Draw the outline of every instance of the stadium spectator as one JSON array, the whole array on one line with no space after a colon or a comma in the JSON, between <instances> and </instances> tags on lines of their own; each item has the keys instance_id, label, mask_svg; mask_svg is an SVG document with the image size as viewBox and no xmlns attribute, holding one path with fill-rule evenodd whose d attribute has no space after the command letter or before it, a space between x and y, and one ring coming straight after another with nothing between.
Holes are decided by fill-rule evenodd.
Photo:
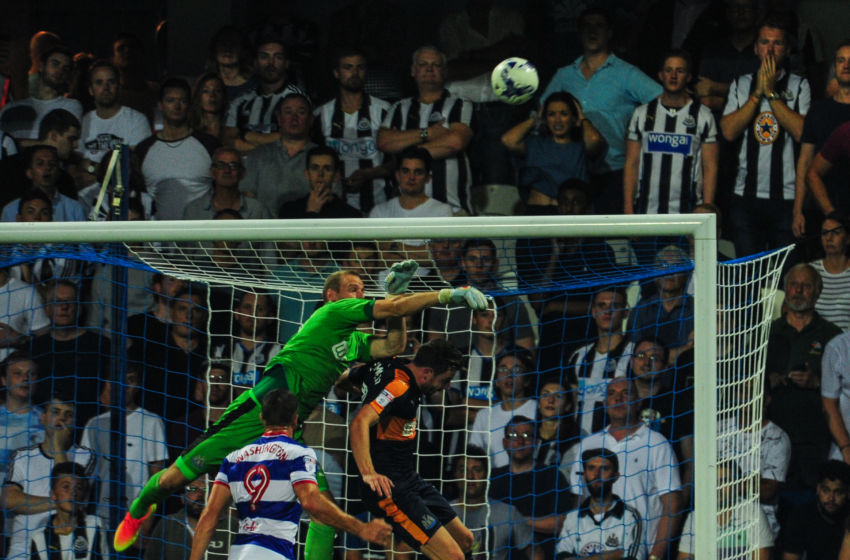
<instances>
[{"instance_id":1,"label":"stadium spectator","mask_svg":"<svg viewBox=\"0 0 850 560\"><path fill-rule=\"evenodd\" d=\"M504 314L497 314L498 302L494 302L494 308L481 311L473 311L471 324L472 334L470 341L469 359L467 367L462 378L454 378L451 387L453 391L457 392L458 402L470 408L467 412L468 418L471 423L479 409L489 406L490 401L495 398L492 383L493 357L502 355L507 347L503 336L499 336L504 320Z\"/></svg>"},{"instance_id":2,"label":"stadium spectator","mask_svg":"<svg viewBox=\"0 0 850 560\"><path fill-rule=\"evenodd\" d=\"M170 447L177 450L185 448L207 429L219 420L227 407L232 402L234 395L231 370L229 364L222 362L213 362L204 368L207 372L204 378L195 380L192 390L192 401L205 406L191 406L181 422L172 422L166 431L166 439Z\"/></svg>"},{"instance_id":3,"label":"stadium spectator","mask_svg":"<svg viewBox=\"0 0 850 560\"><path fill-rule=\"evenodd\" d=\"M600 557L617 557L637 559L643 557L643 523L640 513L621 499L612 489L619 477L619 461L616 452L603 448L587 449L581 453L582 479L588 495L578 507L567 513L555 548L558 560L572 560L586 557L587 550L592 550Z\"/></svg>"},{"instance_id":4,"label":"stadium spectator","mask_svg":"<svg viewBox=\"0 0 850 560\"><path fill-rule=\"evenodd\" d=\"M795 181L795 155L803 130L803 122L811 101L811 92L808 80L785 69L790 49L787 22L777 17L769 17L760 24L754 50L761 63L758 72L737 77L732 83L720 125L724 138L730 142L741 139L736 182L728 210L728 219L737 257L748 256L766 250L793 243L792 224Z\"/></svg>"},{"instance_id":5,"label":"stadium spectator","mask_svg":"<svg viewBox=\"0 0 850 560\"><path fill-rule=\"evenodd\" d=\"M842 332L838 327L821 316L815 309L818 298L822 292L822 280L816 269L812 265L801 263L794 266L786 273L784 281L785 295L784 305L787 310L785 314L772 323L769 335L766 370L771 387L775 387L789 376L792 371L796 373L793 381L804 387L814 386L820 376L820 363L824 349L828 342ZM804 379L800 372L811 371L811 375Z\"/></svg>"},{"instance_id":6,"label":"stadium spectator","mask_svg":"<svg viewBox=\"0 0 850 560\"><path fill-rule=\"evenodd\" d=\"M37 528L30 533L27 557L33 560L51 560L58 557L104 558L108 556L107 530L96 516L85 514L85 497L88 493L88 472L79 464L72 462L56 463L51 470L49 477L50 491L49 496L54 505L52 514Z\"/></svg>"},{"instance_id":7,"label":"stadium spectator","mask_svg":"<svg viewBox=\"0 0 850 560\"><path fill-rule=\"evenodd\" d=\"M635 110L629 123L624 172L624 214L690 213L698 203L713 203L715 196L718 158L717 127L711 111L692 98L686 89L691 80L693 63L690 55L682 50L668 52L663 59L658 75L664 91L659 97Z\"/></svg>"},{"instance_id":8,"label":"stadium spectator","mask_svg":"<svg viewBox=\"0 0 850 560\"><path fill-rule=\"evenodd\" d=\"M81 427L91 418L97 414L101 382L109 375L110 341L97 331L83 328L79 321L80 293L77 284L65 279L58 279L49 283L45 295L45 312L50 323L49 328L31 340L31 353L38 366L39 378L36 394L36 402L46 402L52 394L59 393L67 395L75 400L76 426Z\"/></svg>"},{"instance_id":9,"label":"stadium spectator","mask_svg":"<svg viewBox=\"0 0 850 560\"><path fill-rule=\"evenodd\" d=\"M613 492L638 512L646 530L644 534L644 545L650 556L665 558L679 529L682 502L680 478L678 471L679 463L672 447L662 435L648 427L641 419L639 413L640 402L633 380L624 378L616 378L608 382L606 393L606 404L609 423L603 430L585 437L577 444L579 450L602 448L615 452L622 472L612 488ZM569 471L569 481L574 493L587 497L589 491L583 487L581 475L582 463L576 460L572 465L564 465ZM576 452L572 456L580 457L580 453Z\"/></svg>"},{"instance_id":10,"label":"stadium spectator","mask_svg":"<svg viewBox=\"0 0 850 560\"><path fill-rule=\"evenodd\" d=\"M40 145L54 147L58 161L53 178L56 190L70 199L78 199L77 189L70 171L74 171L74 166L68 164L74 158L80 136L81 126L78 118L64 109L56 109L48 113L41 121L37 142L29 142L29 146L17 154L0 160L0 178L4 185L0 198L0 204L6 205L25 190L33 187L35 180L27 171L31 163L29 151ZM59 221L67 221L66 217Z\"/></svg>"},{"instance_id":11,"label":"stadium spectator","mask_svg":"<svg viewBox=\"0 0 850 560\"><path fill-rule=\"evenodd\" d=\"M210 354L211 359L217 361L227 360L231 363L232 375L232 384L237 387L251 387L259 380L269 360L281 350L281 346L277 341L277 335L275 326L276 302L270 293L250 291L242 291L235 303L232 324L232 335L214 339L211 343Z\"/></svg>"},{"instance_id":12,"label":"stadium spectator","mask_svg":"<svg viewBox=\"0 0 850 560\"><path fill-rule=\"evenodd\" d=\"M817 474L816 498L796 507L782 527L778 541L778 547L782 553L782 560L824 560L837 558L841 547L848 510L848 491L850 491L850 467L841 461L829 460L821 465Z\"/></svg>"},{"instance_id":13,"label":"stadium spectator","mask_svg":"<svg viewBox=\"0 0 850 560\"><path fill-rule=\"evenodd\" d=\"M820 244L825 256L810 263L820 276L823 286L815 304L815 309L823 318L837 326L843 331L850 330L850 255L848 251L850 247L850 224L844 215L837 213L832 213L823 220L820 230Z\"/></svg>"},{"instance_id":14,"label":"stadium spectator","mask_svg":"<svg viewBox=\"0 0 850 560\"><path fill-rule=\"evenodd\" d=\"M488 454L493 468L504 467L509 463L509 458L505 450L503 428L509 424L512 417L519 416L536 419L537 403L533 397L532 380L534 376L534 365L531 353L523 348L510 348L498 359L493 386L499 401L491 406L488 412L476 415L468 437L468 444L483 448Z\"/></svg>"},{"instance_id":15,"label":"stadium spectator","mask_svg":"<svg viewBox=\"0 0 850 560\"><path fill-rule=\"evenodd\" d=\"M469 239L464 244L460 260L463 276L468 284L486 291L498 291L504 289L500 283L498 258L495 244L489 239ZM502 296L502 303L499 310L505 317L502 329L496 334L503 337L506 345L513 345L528 349L534 349L534 334L524 299L515 295ZM470 334L469 335L470 313L463 309L431 309L428 315L428 328L430 337L444 336L440 333L449 333L449 337L458 348L469 348Z\"/></svg>"},{"instance_id":16,"label":"stadium spectator","mask_svg":"<svg viewBox=\"0 0 850 560\"><path fill-rule=\"evenodd\" d=\"M190 201L207 193L212 180L210 174L213 153L220 144L217 139L194 129L188 124L188 112L191 90L185 80L173 78L165 81L161 87L158 106L163 115L163 128L137 145L136 149L141 161L141 168L148 192L153 196L156 204L156 218L160 220L181 220L185 208Z\"/></svg>"},{"instance_id":17,"label":"stadium spectator","mask_svg":"<svg viewBox=\"0 0 850 560\"><path fill-rule=\"evenodd\" d=\"M247 171L239 189L256 198L262 206L269 209L273 214L281 209L284 204L310 194L310 187L305 174L307 155L308 151L317 145L310 140L310 131L313 120L310 103L305 95L298 93L291 93L282 98L275 115L281 132L275 133L279 140L265 144L250 152L245 159ZM341 187L334 185L334 194L341 195Z\"/></svg>"},{"instance_id":18,"label":"stadium spectator","mask_svg":"<svg viewBox=\"0 0 850 560\"><path fill-rule=\"evenodd\" d=\"M329 146L317 146L312 148L307 152L304 173L309 186L309 193L302 197L285 203L278 211L278 217L283 219L312 218L344 218L361 217L360 211L335 194L334 187L339 182L342 163L336 151Z\"/></svg>"},{"instance_id":19,"label":"stadium spectator","mask_svg":"<svg viewBox=\"0 0 850 560\"><path fill-rule=\"evenodd\" d=\"M826 344L822 359L821 384L821 396L832 442L828 458L840 460L850 463L850 435L847 430L850 425L850 416L848 416L848 400L850 396L850 379L844 374L845 364L850 363L850 333L843 333L836 336Z\"/></svg>"},{"instance_id":20,"label":"stadium spectator","mask_svg":"<svg viewBox=\"0 0 850 560\"><path fill-rule=\"evenodd\" d=\"M369 214L369 218L402 218L451 217L453 213L451 206L426 194L427 185L431 180L434 161L427 149L420 147L409 147L398 154L399 165L394 174L399 186L399 195L373 207ZM404 259L414 259L424 266L430 264L430 256L424 239L404 239L378 242L382 258L387 266L391 263Z\"/></svg>"},{"instance_id":21,"label":"stadium spectator","mask_svg":"<svg viewBox=\"0 0 850 560\"><path fill-rule=\"evenodd\" d=\"M793 230L795 237L805 236L808 240L814 238L818 232L817 228L824 216L818 206L824 191L833 207L842 215L850 214L850 195L846 188L846 179L850 174L850 161L842 159L832 162L834 168L828 173L823 173L818 166L814 168L817 176L812 182L811 198L808 194L807 176L816 156L833 132L842 124L850 120L850 41L844 41L838 45L834 58L833 68L838 87L835 93L830 97L814 101L809 112L805 118L796 172ZM819 161L820 166L825 162Z\"/></svg>"},{"instance_id":22,"label":"stadium spectator","mask_svg":"<svg viewBox=\"0 0 850 560\"><path fill-rule=\"evenodd\" d=\"M257 42L254 67L258 81L254 89L245 92L231 102L228 108L223 133L223 143L245 153L265 144L273 144L283 138L285 125L279 118L281 102L292 94L304 96L304 92L289 80L288 70L290 62L285 44L280 38L270 37L261 37ZM271 207L278 208L279 204Z\"/></svg>"},{"instance_id":23,"label":"stadium spectator","mask_svg":"<svg viewBox=\"0 0 850 560\"><path fill-rule=\"evenodd\" d=\"M168 302L169 315L166 328L159 332L146 332L145 338L131 348L129 356L132 361L143 364L141 406L164 419L167 431L174 424L182 421L186 413L196 406L191 399L192 382L203 377L203 367L207 352L208 336L206 332L207 320L206 293L203 288L196 286L184 286Z\"/></svg>"},{"instance_id":24,"label":"stadium spectator","mask_svg":"<svg viewBox=\"0 0 850 560\"><path fill-rule=\"evenodd\" d=\"M223 132L223 124L227 107L226 89L223 81L217 74L208 73L200 76L195 82L189 112L189 124L194 130L198 130L216 138L221 139Z\"/></svg>"},{"instance_id":25,"label":"stadium spectator","mask_svg":"<svg viewBox=\"0 0 850 560\"><path fill-rule=\"evenodd\" d=\"M192 542L199 518L205 506L208 492L208 486L203 477L187 484L181 497L182 508L177 511L162 518L153 527L150 534L145 540L144 552L143 556L144 560L185 560L192 546ZM233 509L229 508L222 512L215 525L207 552L207 558L214 560L227 560L229 553L232 542L239 530L238 520Z\"/></svg>"},{"instance_id":26,"label":"stadium spectator","mask_svg":"<svg viewBox=\"0 0 850 560\"><path fill-rule=\"evenodd\" d=\"M592 7L584 10L579 17L579 30L584 54L568 66L560 68L545 89L541 98L546 99L552 92L565 91L573 95L581 105L585 116L590 119L606 141L608 148L604 156L591 167L591 181L594 186L595 212L599 214L620 214L623 209L623 168L625 164L625 138L628 121L637 106L649 102L662 93L661 87L637 68L623 61L612 52L613 22L610 15L603 9Z\"/></svg>"},{"instance_id":27,"label":"stadium spectator","mask_svg":"<svg viewBox=\"0 0 850 560\"><path fill-rule=\"evenodd\" d=\"M120 76L119 99L120 103L141 112L152 122L159 98L160 88L158 83L147 80L145 76L146 66L146 60L143 41L135 35L125 32L120 32L112 43L112 63L119 70Z\"/></svg>"},{"instance_id":28,"label":"stadium spectator","mask_svg":"<svg viewBox=\"0 0 850 560\"><path fill-rule=\"evenodd\" d=\"M559 188L568 179L576 178L585 181L589 178L588 160L600 155L605 148L605 140L582 111L581 105L572 94L562 91L557 91L548 95L539 112L504 133L501 141L511 153L524 157L524 163L519 172L519 184L525 196L525 213L534 215L543 214L556 214Z\"/></svg>"},{"instance_id":29,"label":"stadium spectator","mask_svg":"<svg viewBox=\"0 0 850 560\"><path fill-rule=\"evenodd\" d=\"M792 452L790 437L784 431L767 417L766 412L771 404L771 391L767 389L763 392L762 404L761 428L758 435L760 444L759 473L759 498L762 511L765 515L771 532L774 538L779 534L779 521L777 515L780 488L786 480ZM718 439L717 455L719 460L731 461L745 456L747 451L755 448L754 434L743 428L752 421L745 407L739 407L736 417L720 418L717 429ZM755 465L751 465L750 471L755 471Z\"/></svg>"},{"instance_id":30,"label":"stadium spectator","mask_svg":"<svg viewBox=\"0 0 850 560\"><path fill-rule=\"evenodd\" d=\"M55 109L63 109L73 114L76 119L82 118L83 108L79 101L62 96L70 86L72 63L72 52L67 48L59 44L43 52L41 59L41 67L38 74L38 83L35 94L30 97L9 103L0 112L0 127L19 140L34 140L38 138L41 121L50 112Z\"/></svg>"},{"instance_id":31,"label":"stadium spectator","mask_svg":"<svg viewBox=\"0 0 850 560\"><path fill-rule=\"evenodd\" d=\"M101 60L93 63L88 72L88 88L93 98L95 109L83 115L80 136L82 160L76 166L75 183L80 190L97 183L97 167L106 154L120 144L133 148L150 135L150 125L145 115L119 102L119 72L109 61Z\"/></svg>"},{"instance_id":32,"label":"stadium spectator","mask_svg":"<svg viewBox=\"0 0 850 560\"><path fill-rule=\"evenodd\" d=\"M463 245L463 240L459 239L432 239L428 241L428 247L434 266L436 272L442 280L453 286L461 286L466 284L466 278L461 268L460 261Z\"/></svg>"},{"instance_id":33,"label":"stadium spectator","mask_svg":"<svg viewBox=\"0 0 850 560\"><path fill-rule=\"evenodd\" d=\"M48 325L49 321L44 311L42 298L36 288L13 276L9 268L0 268L0 325L0 360L4 359L15 351L19 347L26 347L30 337Z\"/></svg>"},{"instance_id":34,"label":"stadium spectator","mask_svg":"<svg viewBox=\"0 0 850 560\"><path fill-rule=\"evenodd\" d=\"M824 214L828 215L836 210L836 206L832 201L824 181L826 177L831 177L845 189L849 174L848 163L850 159L850 143L848 139L850 135L850 123L845 122L832 131L818 153L814 157L806 175L809 187Z\"/></svg>"},{"instance_id":35,"label":"stadium spectator","mask_svg":"<svg viewBox=\"0 0 850 560\"><path fill-rule=\"evenodd\" d=\"M234 25L226 25L216 31L210 41L209 52L206 69L217 74L225 84L227 108L235 98L257 87L258 80L251 72L250 50L242 33Z\"/></svg>"},{"instance_id":36,"label":"stadium spectator","mask_svg":"<svg viewBox=\"0 0 850 560\"><path fill-rule=\"evenodd\" d=\"M718 543L717 556L721 558L739 555L741 551L755 549L751 556L760 560L770 560L772 556L774 541L767 518L760 509L757 514L756 527L752 527L753 520L740 508L731 506L739 500L744 490L744 483L740 467L731 462L717 464L717 529L725 534L736 535L736 539L731 539ZM694 513L689 512L685 521L679 543L677 560L692 560L703 557L695 550L696 533L694 529Z\"/></svg>"},{"instance_id":37,"label":"stadium spectator","mask_svg":"<svg viewBox=\"0 0 850 560\"><path fill-rule=\"evenodd\" d=\"M486 491L489 461L483 450L470 446L464 455L458 455L453 472L459 492L459 497L451 502L451 506L460 519L473 533L473 543L471 553L471 560L482 560L488 557L494 560L507 560L519 554L528 560L544 560L543 550L539 547L532 549L533 534L530 526L523 522L523 517L515 507L502 501L489 499Z\"/></svg>"},{"instance_id":38,"label":"stadium spectator","mask_svg":"<svg viewBox=\"0 0 850 560\"><path fill-rule=\"evenodd\" d=\"M55 465L70 461L83 466L87 477L94 472L96 457L90 449L77 446L74 442L74 403L69 397L56 394L46 404L40 420L44 430L44 442L15 450L9 457L7 476L2 492L2 506L7 515L12 515L8 559L28 557L29 540L38 526L48 519L52 505L50 497L51 483L50 474Z\"/></svg>"},{"instance_id":39,"label":"stadium spectator","mask_svg":"<svg viewBox=\"0 0 850 560\"><path fill-rule=\"evenodd\" d=\"M378 149L377 140L378 132L391 104L364 92L368 64L365 54L357 49L341 48L334 55L333 75L337 83L336 97L314 110L317 125L327 145L337 152L342 163L341 169L346 203L367 215L375 205L385 202L390 196L391 169L384 161L385 155Z\"/></svg>"},{"instance_id":40,"label":"stadium spectator","mask_svg":"<svg viewBox=\"0 0 850 560\"><path fill-rule=\"evenodd\" d=\"M37 94L41 79L41 73L43 66L43 56L49 51L63 45L62 39L57 34L47 31L39 31L31 35L28 46L28 58L30 66L27 71L26 84L22 89L21 84L13 83L11 89L14 97L22 99L28 97L33 97ZM18 62L23 63L23 59Z\"/></svg>"},{"instance_id":41,"label":"stadium spectator","mask_svg":"<svg viewBox=\"0 0 850 560\"><path fill-rule=\"evenodd\" d=\"M433 160L431 177L425 187L425 194L431 198L449 205L455 213L464 212L471 215L471 172L465 151L473 136L473 131L470 127L472 119L472 103L455 96L444 88L448 73L445 55L435 47L427 45L417 49L412 55L411 75L416 83L417 95L396 102L386 117L378 134L378 149L389 154L397 154L417 145L428 151Z\"/></svg>"},{"instance_id":42,"label":"stadium spectator","mask_svg":"<svg viewBox=\"0 0 850 560\"><path fill-rule=\"evenodd\" d=\"M30 182L30 186L20 192L18 197L6 204L3 208L0 217L4 222L15 222L20 209L21 195L30 188L41 190L47 197L51 204L50 221L85 221L85 211L83 206L77 201L61 193L58 188L58 182L60 175L60 166L57 151L54 147L47 145L38 145L25 149L24 154L26 166L25 173Z\"/></svg>"},{"instance_id":43,"label":"stadium spectator","mask_svg":"<svg viewBox=\"0 0 850 560\"><path fill-rule=\"evenodd\" d=\"M152 338L163 337L161 333L165 330L169 315L169 304L176 294L187 285L185 281L177 278L160 273L153 273L149 278L149 290L152 295L152 303L146 311L128 317L127 335L131 345L140 344L142 339L148 336Z\"/></svg>"},{"instance_id":44,"label":"stadium spectator","mask_svg":"<svg viewBox=\"0 0 850 560\"><path fill-rule=\"evenodd\" d=\"M163 468L168 458L163 420L153 413L140 407L138 403L140 376L140 365L128 366L124 380L125 428L121 438L127 446L123 458L123 473L124 501L120 503L111 496L110 488L112 483L111 466L115 461L112 445L113 433L111 425L112 389L115 384L111 381L104 382L99 396L101 405L106 411L88 421L83 430L80 445L89 449L96 455L96 475L98 482L96 492L97 514L104 525L109 525L111 511L127 509L128 503L136 498L144 482L151 476Z\"/></svg>"},{"instance_id":45,"label":"stadium spectator","mask_svg":"<svg viewBox=\"0 0 850 560\"><path fill-rule=\"evenodd\" d=\"M544 468L551 465L559 466L561 459L566 451L577 443L579 438L583 434L576 420L576 414L575 391L556 379L555 377L543 382L537 397L537 440L535 448L534 459L535 468Z\"/></svg>"},{"instance_id":46,"label":"stadium spectator","mask_svg":"<svg viewBox=\"0 0 850 560\"><path fill-rule=\"evenodd\" d=\"M689 276L688 271L679 271L656 278L653 282L658 293L649 297L645 295L638 301L630 318L629 331L634 342L646 338L656 339L669 349L668 363L674 364L680 353L693 348L694 324L694 298L686 292ZM687 253L682 249L674 245L668 245L658 252L655 258L655 268L672 268L685 266L689 262Z\"/></svg>"},{"instance_id":47,"label":"stadium spectator","mask_svg":"<svg viewBox=\"0 0 850 560\"><path fill-rule=\"evenodd\" d=\"M597 331L596 339L572 352L565 364L565 381L576 388L577 408L577 419L582 432L593 433L601 430L607 422L605 411L605 398L607 381L615 377L624 377L628 374L629 358L633 353L634 343L628 340L623 331L624 320L628 317L628 311L625 292L619 288L613 287L600 289L593 297L590 312ZM556 369L558 364L553 364L551 369Z\"/></svg>"},{"instance_id":48,"label":"stadium spectator","mask_svg":"<svg viewBox=\"0 0 850 560\"><path fill-rule=\"evenodd\" d=\"M687 380L681 371L669 366L668 349L655 339L643 339L634 344L634 352L631 357L629 375L634 380L637 396L640 400L639 411L640 416L647 426L665 436L673 447L680 462L680 474L683 487L690 485L693 481L694 441L694 396L692 384L688 384Z\"/></svg>"},{"instance_id":49,"label":"stadium spectator","mask_svg":"<svg viewBox=\"0 0 850 560\"><path fill-rule=\"evenodd\" d=\"M540 466L535 464L537 435L535 420L521 415L514 415L502 430L503 445L508 457L508 464L493 468L490 475L489 499L502 501L516 508L524 518L512 522L529 524L534 532L532 550L542 549L545 558L554 558L555 538L559 531L565 515L575 504L575 496L569 493L567 481L556 465Z\"/></svg>"},{"instance_id":50,"label":"stadium spectator","mask_svg":"<svg viewBox=\"0 0 850 560\"><path fill-rule=\"evenodd\" d=\"M204 219L213 219L218 212L227 209L238 211L244 219L262 219L271 217L271 212L256 199L245 196L239 189L240 181L245 177L245 170L240 153L233 148L225 147L219 147L213 153L209 173L212 178L212 183L208 191L199 197L187 203L181 218L189 220Z\"/></svg>"},{"instance_id":51,"label":"stadium spectator","mask_svg":"<svg viewBox=\"0 0 850 560\"><path fill-rule=\"evenodd\" d=\"M41 409L33 405L34 387L38 375L37 366L28 353L16 350L5 358L0 366L0 384L3 388L4 399L0 407L0 477L5 478L7 470L7 459L14 450L40 443L44 438L44 430L41 424Z\"/></svg>"}]
</instances>

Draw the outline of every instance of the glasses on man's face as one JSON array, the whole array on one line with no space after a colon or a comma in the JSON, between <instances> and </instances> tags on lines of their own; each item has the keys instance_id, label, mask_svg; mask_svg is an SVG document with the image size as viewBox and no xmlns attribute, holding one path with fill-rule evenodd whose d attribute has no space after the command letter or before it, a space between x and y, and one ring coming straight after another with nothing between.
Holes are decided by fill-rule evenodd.
<instances>
[{"instance_id":1,"label":"glasses on man's face","mask_svg":"<svg viewBox=\"0 0 850 560\"><path fill-rule=\"evenodd\" d=\"M514 373L521 374L525 373L525 370L517 367L499 366L496 371L499 373Z\"/></svg>"},{"instance_id":2,"label":"glasses on man's face","mask_svg":"<svg viewBox=\"0 0 850 560\"><path fill-rule=\"evenodd\" d=\"M532 434L526 433L522 433L512 432L507 434L508 439L521 440L525 441L530 440L533 438Z\"/></svg>"},{"instance_id":3,"label":"glasses on man's face","mask_svg":"<svg viewBox=\"0 0 850 560\"><path fill-rule=\"evenodd\" d=\"M239 171L242 167L242 162L227 162L217 161L212 164L213 169L222 170L228 168L233 171Z\"/></svg>"},{"instance_id":4,"label":"glasses on man's face","mask_svg":"<svg viewBox=\"0 0 850 560\"><path fill-rule=\"evenodd\" d=\"M662 355L657 353L643 352L639 352L635 354L634 353L634 357L640 359L645 359L653 362L662 361Z\"/></svg>"},{"instance_id":5,"label":"glasses on man's face","mask_svg":"<svg viewBox=\"0 0 850 560\"><path fill-rule=\"evenodd\" d=\"M202 486L198 486L190 485L184 488L184 489L187 494L190 493L204 493L206 490L206 488Z\"/></svg>"},{"instance_id":6,"label":"glasses on man's face","mask_svg":"<svg viewBox=\"0 0 850 560\"><path fill-rule=\"evenodd\" d=\"M224 375L212 375L208 376L209 381L215 383L221 383L225 381L226 380Z\"/></svg>"}]
</instances>

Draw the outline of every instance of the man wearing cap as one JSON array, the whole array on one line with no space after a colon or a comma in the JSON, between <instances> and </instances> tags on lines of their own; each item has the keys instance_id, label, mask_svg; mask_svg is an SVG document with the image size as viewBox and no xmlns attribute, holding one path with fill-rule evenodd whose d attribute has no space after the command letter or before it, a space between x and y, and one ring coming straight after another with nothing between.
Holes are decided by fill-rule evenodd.
<instances>
[{"instance_id":1,"label":"man wearing cap","mask_svg":"<svg viewBox=\"0 0 850 560\"><path fill-rule=\"evenodd\" d=\"M619 477L619 461L615 452L606 448L590 448L581 454L582 476L589 495L578 508L567 513L556 548L557 560L579 559L594 555L604 556L615 553L617 558L643 559L642 535L644 527L640 514L613 492L613 485Z\"/></svg>"}]
</instances>

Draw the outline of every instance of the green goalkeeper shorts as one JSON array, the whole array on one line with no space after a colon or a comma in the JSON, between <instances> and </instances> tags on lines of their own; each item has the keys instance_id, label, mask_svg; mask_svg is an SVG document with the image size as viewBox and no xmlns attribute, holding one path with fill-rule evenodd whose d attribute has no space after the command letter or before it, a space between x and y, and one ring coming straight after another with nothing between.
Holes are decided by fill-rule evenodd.
<instances>
[{"instance_id":1,"label":"green goalkeeper shorts","mask_svg":"<svg viewBox=\"0 0 850 560\"><path fill-rule=\"evenodd\" d=\"M256 393L264 395L275 389L288 387L281 369L273 374L264 376L255 388L242 394L233 401L219 420L194 441L177 459L176 464L179 470L190 480L194 480L204 474L213 474L217 472L223 460L229 453L257 440L264 433L264 427L260 419L261 407ZM320 491L328 490L327 481L322 469L317 467L317 480ZM294 437L303 443L300 428Z\"/></svg>"}]
</instances>

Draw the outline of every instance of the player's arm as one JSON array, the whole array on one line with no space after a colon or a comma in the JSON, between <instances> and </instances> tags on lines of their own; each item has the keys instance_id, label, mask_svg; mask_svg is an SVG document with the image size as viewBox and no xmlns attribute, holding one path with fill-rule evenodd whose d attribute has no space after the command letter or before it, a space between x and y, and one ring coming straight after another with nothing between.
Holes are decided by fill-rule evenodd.
<instances>
[{"instance_id":1,"label":"player's arm","mask_svg":"<svg viewBox=\"0 0 850 560\"><path fill-rule=\"evenodd\" d=\"M715 199L718 172L719 150L719 142L710 142L702 145L701 150L701 158L703 174L703 202L713 204Z\"/></svg>"},{"instance_id":2,"label":"player's arm","mask_svg":"<svg viewBox=\"0 0 850 560\"><path fill-rule=\"evenodd\" d=\"M35 514L50 511L52 504L49 497L43 497L26 494L19 485L12 483L4 485L1 496L2 498L2 508L17 514Z\"/></svg>"},{"instance_id":3,"label":"player's arm","mask_svg":"<svg viewBox=\"0 0 850 560\"><path fill-rule=\"evenodd\" d=\"M488 304L486 297L477 289L468 287L460 288L446 288L439 291L404 294L394 298L389 298L375 301L373 307L373 319L381 319L392 317L400 317L413 314L425 308L443 304L463 304L475 310L483 310L487 308Z\"/></svg>"},{"instance_id":4,"label":"player's arm","mask_svg":"<svg viewBox=\"0 0 850 560\"><path fill-rule=\"evenodd\" d=\"M806 176L815 154L815 144L806 142L801 144L800 151L796 165L795 184L795 195L793 209L792 231L795 237L802 237L805 232L805 218L803 213L803 209L807 191Z\"/></svg>"},{"instance_id":5,"label":"player's arm","mask_svg":"<svg viewBox=\"0 0 850 560\"><path fill-rule=\"evenodd\" d=\"M634 214L634 202L638 179L641 147L641 142L634 140L627 140L626 145L626 160L623 172L623 180L624 214Z\"/></svg>"},{"instance_id":6,"label":"player's arm","mask_svg":"<svg viewBox=\"0 0 850 560\"><path fill-rule=\"evenodd\" d=\"M369 403L365 403L357 414L351 424L350 429L351 448L357 466L365 483L377 494L382 497L390 497L393 483L389 478L376 472L371 458L370 439L369 434L370 428L378 422L379 416Z\"/></svg>"},{"instance_id":7,"label":"player's arm","mask_svg":"<svg viewBox=\"0 0 850 560\"><path fill-rule=\"evenodd\" d=\"M828 215L835 210L829 198L823 178L831 171L833 165L819 153L814 156L806 175L809 189L823 211L824 215Z\"/></svg>"},{"instance_id":8,"label":"player's arm","mask_svg":"<svg viewBox=\"0 0 850 560\"><path fill-rule=\"evenodd\" d=\"M293 487L297 497L302 506L310 515L314 519L319 522L350 533L370 542L384 545L391 532L391 527L380 519L374 519L367 524L346 513L319 491L316 484L308 483L301 483Z\"/></svg>"},{"instance_id":9,"label":"player's arm","mask_svg":"<svg viewBox=\"0 0 850 560\"><path fill-rule=\"evenodd\" d=\"M466 149L473 136L473 132L471 128L464 123L456 122L451 124L447 129L441 126L442 130L448 130L447 134L441 134L432 136L422 145L431 155L435 159L442 159L453 156Z\"/></svg>"},{"instance_id":10,"label":"player's arm","mask_svg":"<svg viewBox=\"0 0 850 560\"><path fill-rule=\"evenodd\" d=\"M226 484L220 483L215 483L195 529L190 556L190 560L201 560L204 556L221 514L222 510L230 503L231 497L231 493L229 488Z\"/></svg>"},{"instance_id":11,"label":"player's arm","mask_svg":"<svg viewBox=\"0 0 850 560\"><path fill-rule=\"evenodd\" d=\"M387 358L399 354L404 350L407 340L406 321L404 317L388 317L386 320L387 331L385 336L381 337L372 337L370 340L370 356L375 359Z\"/></svg>"}]
</instances>

